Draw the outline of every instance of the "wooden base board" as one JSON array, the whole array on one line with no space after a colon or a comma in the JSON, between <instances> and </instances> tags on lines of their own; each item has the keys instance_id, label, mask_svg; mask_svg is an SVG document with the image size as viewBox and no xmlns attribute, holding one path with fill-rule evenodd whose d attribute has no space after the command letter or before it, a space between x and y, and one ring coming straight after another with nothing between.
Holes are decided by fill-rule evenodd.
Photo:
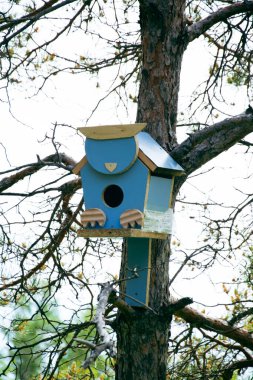
<instances>
[{"instance_id":1,"label":"wooden base board","mask_svg":"<svg viewBox=\"0 0 253 380\"><path fill-rule=\"evenodd\" d=\"M164 233L153 232L141 230L142 229L132 229L128 228L130 229L81 229L77 231L78 236L86 238L98 237L99 238L110 237L108 238L115 237L125 237L144 238L148 238L159 239L164 240L168 238L168 234Z\"/></svg>"}]
</instances>

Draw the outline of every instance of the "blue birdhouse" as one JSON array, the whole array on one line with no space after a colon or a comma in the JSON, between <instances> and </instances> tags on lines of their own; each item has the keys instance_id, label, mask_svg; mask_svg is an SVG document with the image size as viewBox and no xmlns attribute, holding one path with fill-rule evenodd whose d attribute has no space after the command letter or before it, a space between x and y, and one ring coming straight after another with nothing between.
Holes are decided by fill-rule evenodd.
<instances>
[{"instance_id":1,"label":"blue birdhouse","mask_svg":"<svg viewBox=\"0 0 253 380\"><path fill-rule=\"evenodd\" d=\"M140 124L114 125L79 128L80 132L85 136L85 155L72 171L76 174L81 174L85 209L81 215L82 229L78 231L78 235L84 237L127 237L128 265L128 277L134 280L127 283L126 292L128 303L133 306L147 305L148 301L151 254L151 238L166 239L172 230L173 212L171 206L171 199L175 177L184 173L183 168L147 133L141 132L147 124L141 123Z\"/></svg>"},{"instance_id":2,"label":"blue birdhouse","mask_svg":"<svg viewBox=\"0 0 253 380\"><path fill-rule=\"evenodd\" d=\"M79 235L92 237L93 236L101 237L110 236L164 238L171 232L172 220L171 198L173 187L174 177L183 174L183 169L174 160L148 133L140 132L147 124L132 124L128 125L117 125L90 127L84 127L79 129L81 133L85 135L85 156L74 169L74 173L80 173L82 179L85 210L80 217L83 225L83 230L79 231Z\"/></svg>"}]
</instances>

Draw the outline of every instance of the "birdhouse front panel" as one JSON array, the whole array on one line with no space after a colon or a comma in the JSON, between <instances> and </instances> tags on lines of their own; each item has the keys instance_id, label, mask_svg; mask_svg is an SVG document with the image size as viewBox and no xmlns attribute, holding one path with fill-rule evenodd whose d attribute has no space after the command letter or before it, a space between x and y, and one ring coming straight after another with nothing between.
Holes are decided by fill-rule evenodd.
<instances>
[{"instance_id":1,"label":"birdhouse front panel","mask_svg":"<svg viewBox=\"0 0 253 380\"><path fill-rule=\"evenodd\" d=\"M81 170L81 175L83 184L84 200L86 210L92 209L101 210L104 214L104 224L102 225L92 216L90 220L87 224L87 228L104 229L118 229L122 228L122 216L124 219L124 213L130 210L138 210L143 213L146 199L149 175L149 171L141 161L137 160L132 166L130 170L120 174L105 174L97 172L88 162ZM135 224L131 227L137 228L141 228L141 224L136 223L132 219L131 223ZM99 215L98 213L94 211L95 215ZM138 213L135 218L138 219Z\"/></svg>"}]
</instances>

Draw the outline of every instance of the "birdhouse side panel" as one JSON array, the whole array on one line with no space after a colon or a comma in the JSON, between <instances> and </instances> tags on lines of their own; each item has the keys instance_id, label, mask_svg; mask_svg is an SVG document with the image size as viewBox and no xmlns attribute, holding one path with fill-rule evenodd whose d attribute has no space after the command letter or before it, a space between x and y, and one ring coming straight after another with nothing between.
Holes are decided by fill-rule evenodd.
<instances>
[{"instance_id":1,"label":"birdhouse side panel","mask_svg":"<svg viewBox=\"0 0 253 380\"><path fill-rule=\"evenodd\" d=\"M174 178L171 179L152 176L150 178L149 192L144 214L144 230L158 232L172 233L173 211L170 207L171 197L173 186Z\"/></svg>"},{"instance_id":2,"label":"birdhouse side panel","mask_svg":"<svg viewBox=\"0 0 253 380\"><path fill-rule=\"evenodd\" d=\"M137 158L138 150L138 145L135 137L126 138L114 140L102 140L86 139L85 144L85 149L87 156L88 161L93 168L97 171L104 174L118 174L123 172L129 169L133 164Z\"/></svg>"},{"instance_id":3,"label":"birdhouse side panel","mask_svg":"<svg viewBox=\"0 0 253 380\"><path fill-rule=\"evenodd\" d=\"M81 175L82 179L84 196L85 209L99 208L106 214L106 221L103 227L96 225L94 228L98 229L103 228L105 229L122 228L120 222L120 217L123 212L133 209L137 209L144 212L144 209L146 190L148 182L149 171L138 159L129 171L116 175L107 175L96 172L88 163L81 169Z\"/></svg>"},{"instance_id":4,"label":"birdhouse side panel","mask_svg":"<svg viewBox=\"0 0 253 380\"><path fill-rule=\"evenodd\" d=\"M173 180L171 179L164 178L153 176L151 176L150 179L149 191L146 208L151 210L160 211L162 212L167 210L170 206L170 201L173 182Z\"/></svg>"}]
</instances>

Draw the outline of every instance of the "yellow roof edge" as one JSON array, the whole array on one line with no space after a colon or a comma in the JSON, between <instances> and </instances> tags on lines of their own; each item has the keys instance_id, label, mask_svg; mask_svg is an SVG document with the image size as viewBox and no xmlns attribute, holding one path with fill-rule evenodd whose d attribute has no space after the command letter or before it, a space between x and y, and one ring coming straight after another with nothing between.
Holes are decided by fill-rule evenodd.
<instances>
[{"instance_id":1,"label":"yellow roof edge","mask_svg":"<svg viewBox=\"0 0 253 380\"><path fill-rule=\"evenodd\" d=\"M113 139L125 138L134 136L146 127L146 123L137 123L133 124L109 125L91 126L81 127L77 129L85 136L92 139L102 140Z\"/></svg>"}]
</instances>

